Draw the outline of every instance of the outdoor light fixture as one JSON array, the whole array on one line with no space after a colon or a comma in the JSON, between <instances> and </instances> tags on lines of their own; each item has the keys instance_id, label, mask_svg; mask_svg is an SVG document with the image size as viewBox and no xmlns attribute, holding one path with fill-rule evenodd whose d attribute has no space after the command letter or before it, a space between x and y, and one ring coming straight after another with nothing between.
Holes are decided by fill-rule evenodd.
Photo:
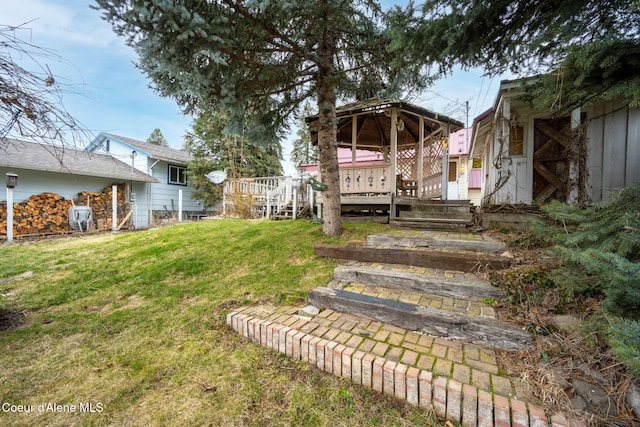
<instances>
[{"instance_id":1,"label":"outdoor light fixture","mask_svg":"<svg viewBox=\"0 0 640 427\"><path fill-rule=\"evenodd\" d=\"M403 120L399 119L396 124L397 130L399 131L403 131L405 128L405 122L404 124Z\"/></svg>"}]
</instances>

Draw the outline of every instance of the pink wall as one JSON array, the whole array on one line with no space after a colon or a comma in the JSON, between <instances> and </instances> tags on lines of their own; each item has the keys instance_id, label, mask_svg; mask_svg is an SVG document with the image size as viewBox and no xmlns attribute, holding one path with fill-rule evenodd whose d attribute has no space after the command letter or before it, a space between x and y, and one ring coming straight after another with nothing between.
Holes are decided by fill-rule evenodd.
<instances>
[{"instance_id":1,"label":"pink wall","mask_svg":"<svg viewBox=\"0 0 640 427\"><path fill-rule=\"evenodd\" d=\"M449 155L456 156L466 155L468 151L468 145L471 140L471 129L467 128L454 133L451 133L449 139ZM469 135L468 142L467 139L467 131Z\"/></svg>"}]
</instances>

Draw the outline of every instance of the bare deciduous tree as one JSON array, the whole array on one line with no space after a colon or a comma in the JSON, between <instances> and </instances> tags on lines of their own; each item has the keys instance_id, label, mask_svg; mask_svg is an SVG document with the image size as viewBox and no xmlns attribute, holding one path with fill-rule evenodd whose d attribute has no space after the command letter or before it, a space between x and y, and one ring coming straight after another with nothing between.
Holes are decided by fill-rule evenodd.
<instances>
[{"instance_id":1,"label":"bare deciduous tree","mask_svg":"<svg viewBox=\"0 0 640 427\"><path fill-rule=\"evenodd\" d=\"M19 36L31 36L27 22L16 26L0 24L0 150L4 150L11 143L9 138L27 139L62 147L78 146L87 132L73 116L67 112L62 102L65 91L62 86L54 76L46 62L51 61L62 63L64 59L51 50L37 46Z\"/></svg>"}]
</instances>

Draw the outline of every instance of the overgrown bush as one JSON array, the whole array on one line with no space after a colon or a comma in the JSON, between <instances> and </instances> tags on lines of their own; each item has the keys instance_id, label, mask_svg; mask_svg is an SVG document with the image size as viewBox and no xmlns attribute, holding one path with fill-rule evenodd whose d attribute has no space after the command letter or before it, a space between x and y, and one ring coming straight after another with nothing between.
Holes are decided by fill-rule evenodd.
<instances>
[{"instance_id":1,"label":"overgrown bush","mask_svg":"<svg viewBox=\"0 0 640 427\"><path fill-rule=\"evenodd\" d=\"M617 357L626 365L629 371L635 378L640 379L640 322L636 321L619 318L612 318L610 326L610 335L608 341Z\"/></svg>"},{"instance_id":2,"label":"overgrown bush","mask_svg":"<svg viewBox=\"0 0 640 427\"><path fill-rule=\"evenodd\" d=\"M562 266L553 272L551 279L572 295L587 297L592 296L600 299L603 312L611 318L609 343L616 354L626 363L633 374L640 377L640 291L640 183L614 194L608 202L594 204L587 208L574 207L555 202L543 208L556 223L552 226L541 226L535 231L548 237L555 245L554 250L561 260Z\"/></svg>"},{"instance_id":3,"label":"overgrown bush","mask_svg":"<svg viewBox=\"0 0 640 427\"><path fill-rule=\"evenodd\" d=\"M585 209L569 206L555 202L543 208L556 223L556 227L547 227L537 230L547 234L552 240L564 266L554 276L555 281L575 293L602 294L604 307L607 313L634 320L640 320L640 184L622 190L613 195L610 201L595 204Z\"/></svg>"}]
</instances>

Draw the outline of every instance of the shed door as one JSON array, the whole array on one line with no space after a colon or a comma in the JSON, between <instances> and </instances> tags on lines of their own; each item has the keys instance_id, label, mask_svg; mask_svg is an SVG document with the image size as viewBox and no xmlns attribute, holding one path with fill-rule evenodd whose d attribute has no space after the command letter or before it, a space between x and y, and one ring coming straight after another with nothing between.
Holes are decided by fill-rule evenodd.
<instances>
[{"instance_id":1,"label":"shed door","mask_svg":"<svg viewBox=\"0 0 640 427\"><path fill-rule=\"evenodd\" d=\"M571 132L570 127L570 116L552 119L536 119L534 123L533 185L533 200L537 203L542 203L547 200L552 199L566 201L567 193L568 165L566 150L569 144Z\"/></svg>"}]
</instances>

